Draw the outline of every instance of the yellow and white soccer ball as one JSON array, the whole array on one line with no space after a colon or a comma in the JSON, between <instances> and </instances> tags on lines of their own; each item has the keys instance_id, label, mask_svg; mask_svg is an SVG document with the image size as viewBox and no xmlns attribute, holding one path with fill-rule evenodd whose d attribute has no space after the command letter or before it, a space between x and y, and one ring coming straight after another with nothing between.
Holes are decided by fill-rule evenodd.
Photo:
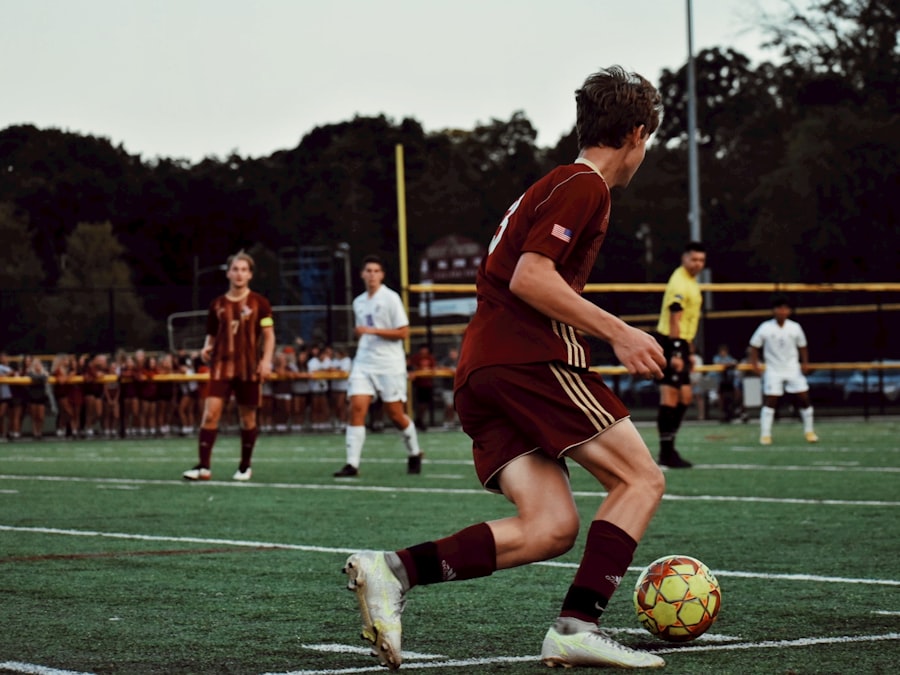
<instances>
[{"instance_id":1,"label":"yellow and white soccer ball","mask_svg":"<svg viewBox=\"0 0 900 675\"><path fill-rule=\"evenodd\" d=\"M639 622L649 632L665 640L677 642L689 641L703 634L714 623L721 606L721 590L718 582L707 566L693 557L682 555L669 555L656 560L643 571L636 584L633 599Z\"/></svg>"}]
</instances>

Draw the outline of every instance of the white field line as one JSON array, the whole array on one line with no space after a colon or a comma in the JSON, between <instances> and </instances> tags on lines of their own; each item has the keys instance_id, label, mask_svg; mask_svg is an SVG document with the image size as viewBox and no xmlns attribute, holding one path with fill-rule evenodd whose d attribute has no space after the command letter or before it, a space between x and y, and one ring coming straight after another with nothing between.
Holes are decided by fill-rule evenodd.
<instances>
[{"instance_id":1,"label":"white field line","mask_svg":"<svg viewBox=\"0 0 900 675\"><path fill-rule=\"evenodd\" d=\"M713 470L732 470L789 471L854 472L900 473L900 467L868 467L854 466L847 463L834 464L796 465L771 465L749 464L695 464L694 468Z\"/></svg>"},{"instance_id":2,"label":"white field line","mask_svg":"<svg viewBox=\"0 0 900 675\"><path fill-rule=\"evenodd\" d=\"M184 537L52 528L46 527L28 527L0 525L0 531L62 536L89 537L156 542L181 543L287 550L292 550L315 553L342 554L354 553L358 549L258 541L192 537ZM718 577L750 578L776 580L887 586L900 586L900 580L834 577L804 574L775 574L744 571L729 571L714 569L714 574ZM540 566L571 568L577 568L577 563L546 561L532 564ZM640 572L644 568L639 566L631 566L628 571Z\"/></svg>"},{"instance_id":3,"label":"white field line","mask_svg":"<svg viewBox=\"0 0 900 675\"><path fill-rule=\"evenodd\" d=\"M648 651L660 654L674 654L692 652L713 652L762 649L782 649L796 647L823 646L842 644L900 640L900 632L874 635L825 637L821 638L803 638L792 640L775 640L756 642L741 642L726 644L717 644L682 646ZM405 661L405 669L427 669L448 668L470 669L474 667L505 663L540 662L540 656L500 656L469 659L455 659L443 661L432 661L425 663ZM379 665L370 667L331 669L314 669L291 671L283 673L268 673L265 675L348 675L356 673L385 672ZM321 651L322 645L301 645L305 648ZM334 645L334 652L347 650L341 645ZM405 652L403 657L413 657Z\"/></svg>"},{"instance_id":4,"label":"white field line","mask_svg":"<svg viewBox=\"0 0 900 675\"><path fill-rule=\"evenodd\" d=\"M900 473L900 466L858 466L856 462L832 462L804 465L778 465L747 463L695 463L693 468L700 470L711 470L810 471L848 471L886 473ZM87 453L73 457L44 456L33 454L12 454L4 458L5 463L44 464L81 462L86 463L132 464L169 463L183 458L184 453L170 454L163 452L155 456L107 456L95 453ZM342 456L334 455L333 457L320 455L315 457L304 456L298 457L266 457L263 461L266 465L287 464L336 464L343 460ZM427 458L425 463L434 466L460 466L473 467L472 459L445 459ZM367 464L405 464L405 457L395 458L373 458L365 459Z\"/></svg>"},{"instance_id":5,"label":"white field line","mask_svg":"<svg viewBox=\"0 0 900 675\"><path fill-rule=\"evenodd\" d=\"M754 649L762 649L818 646L819 645L846 644L866 642L893 641L900 640L900 633L895 632L885 634L812 638L803 638L792 640L771 640L755 642L677 647L663 649L656 652L666 654L690 652L713 651L730 651Z\"/></svg>"},{"instance_id":6,"label":"white field line","mask_svg":"<svg viewBox=\"0 0 900 675\"><path fill-rule=\"evenodd\" d=\"M354 480L346 481L342 480L333 484L271 483L252 482L238 483L231 481L206 481L195 483L186 483L182 480L161 480L118 478L94 478L63 476L0 474L0 481L37 481L87 483L102 485L145 485L152 486L181 485L188 489L192 487L207 486L237 489L274 489L377 492L386 493L473 495L496 496L481 489L425 487L418 488L410 487L360 485ZM670 501L733 502L744 503L771 503L775 504L895 507L900 505L900 501L872 500L848 500L751 497L709 495L681 495L665 494L663 500ZM603 498L606 493L601 491L573 491L574 496L590 498Z\"/></svg>"},{"instance_id":7,"label":"white field line","mask_svg":"<svg viewBox=\"0 0 900 675\"><path fill-rule=\"evenodd\" d=\"M869 454L876 453L881 455L900 452L900 446L887 448L863 448L848 446L844 447L816 446L807 446L803 447L793 446L789 449L792 454L800 453L809 454L831 454L835 453L858 454ZM778 447L777 445L765 446L753 445L755 446L734 446L726 448L727 451L741 453L745 452L756 453L775 453L782 454L786 451L784 447Z\"/></svg>"},{"instance_id":8,"label":"white field line","mask_svg":"<svg viewBox=\"0 0 900 675\"><path fill-rule=\"evenodd\" d=\"M34 675L91 675L88 673L82 673L75 671L55 669L34 664L10 661L0 662L0 671L6 672L23 673Z\"/></svg>"},{"instance_id":9,"label":"white field line","mask_svg":"<svg viewBox=\"0 0 900 675\"><path fill-rule=\"evenodd\" d=\"M762 649L775 649L900 640L900 632L874 635L803 638L792 640L774 640L755 642L741 642L725 644L701 644L651 650L655 653L667 654L732 651ZM540 656L503 656L472 659L431 660L423 663L418 659L441 659L441 656L404 652L407 670L416 669L456 668L463 669L505 663L539 662ZM26 673L36 675L90 675L74 671L53 669L37 665L17 662L1 662L0 668L17 673ZM349 675L355 673L385 672L379 665L355 668L298 670L281 673L268 673L265 675ZM345 645L300 645L305 648L316 651L330 651L336 653L357 653L362 650Z\"/></svg>"}]
</instances>

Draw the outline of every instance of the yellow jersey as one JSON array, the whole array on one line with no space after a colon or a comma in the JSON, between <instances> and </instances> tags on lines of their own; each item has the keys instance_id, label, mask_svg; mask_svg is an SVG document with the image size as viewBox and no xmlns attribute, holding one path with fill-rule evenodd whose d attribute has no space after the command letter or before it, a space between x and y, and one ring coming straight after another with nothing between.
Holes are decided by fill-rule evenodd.
<instances>
[{"instance_id":1,"label":"yellow jersey","mask_svg":"<svg viewBox=\"0 0 900 675\"><path fill-rule=\"evenodd\" d=\"M682 309L679 324L679 338L692 342L697 332L702 306L702 295L697 279L689 274L684 266L679 266L670 277L663 296L662 305L657 330L661 334L670 337L670 326L671 308L674 304Z\"/></svg>"}]
</instances>

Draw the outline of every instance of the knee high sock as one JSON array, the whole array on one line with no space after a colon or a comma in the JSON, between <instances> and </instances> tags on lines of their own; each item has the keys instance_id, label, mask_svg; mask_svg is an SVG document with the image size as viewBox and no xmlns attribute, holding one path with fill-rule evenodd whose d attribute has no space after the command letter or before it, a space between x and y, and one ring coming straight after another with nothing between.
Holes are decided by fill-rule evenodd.
<instances>
[{"instance_id":1,"label":"knee high sock","mask_svg":"<svg viewBox=\"0 0 900 675\"><path fill-rule=\"evenodd\" d=\"M760 414L760 436L772 436L772 431L773 423L775 415L775 409L767 406L762 406Z\"/></svg>"},{"instance_id":2,"label":"knee high sock","mask_svg":"<svg viewBox=\"0 0 900 675\"><path fill-rule=\"evenodd\" d=\"M405 429L401 430L402 437L409 456L415 456L420 454L421 452L418 442L416 425L411 420Z\"/></svg>"},{"instance_id":3,"label":"knee high sock","mask_svg":"<svg viewBox=\"0 0 900 675\"><path fill-rule=\"evenodd\" d=\"M580 620L596 623L605 609L606 605L620 583L633 558L637 542L625 532L615 525L607 521L600 520L592 522L588 535L584 554L572 584L564 600L560 616L576 618Z\"/></svg>"},{"instance_id":4,"label":"knee high sock","mask_svg":"<svg viewBox=\"0 0 900 675\"><path fill-rule=\"evenodd\" d=\"M674 429L673 431L676 435L679 430L687 409L687 406L683 403L679 402L675 408Z\"/></svg>"},{"instance_id":5,"label":"knee high sock","mask_svg":"<svg viewBox=\"0 0 900 675\"><path fill-rule=\"evenodd\" d=\"M366 426L351 426L347 425L345 434L346 446L346 463L358 469L360 464L363 445L366 437Z\"/></svg>"},{"instance_id":6,"label":"knee high sock","mask_svg":"<svg viewBox=\"0 0 900 675\"><path fill-rule=\"evenodd\" d=\"M211 460L211 455L218 431L218 428L210 429L200 427L198 449L200 467L209 468Z\"/></svg>"},{"instance_id":7,"label":"knee high sock","mask_svg":"<svg viewBox=\"0 0 900 675\"><path fill-rule=\"evenodd\" d=\"M801 419L803 423L803 428L805 433L809 433L814 431L814 420L813 407L809 406L799 411Z\"/></svg>"},{"instance_id":8,"label":"knee high sock","mask_svg":"<svg viewBox=\"0 0 900 675\"><path fill-rule=\"evenodd\" d=\"M415 586L450 581L472 579L491 575L496 569L496 547L492 531L486 523L480 523L464 529L448 537L435 541L422 543L396 552L408 582L405 589ZM404 581L402 575L398 573L397 577Z\"/></svg>"},{"instance_id":9,"label":"knee high sock","mask_svg":"<svg viewBox=\"0 0 900 675\"><path fill-rule=\"evenodd\" d=\"M241 428L240 432L241 444L241 459L239 467L240 471L246 471L251 465L252 455L255 447L255 443L258 436L258 426L250 429Z\"/></svg>"},{"instance_id":10,"label":"knee high sock","mask_svg":"<svg viewBox=\"0 0 900 675\"><path fill-rule=\"evenodd\" d=\"M676 426L677 413L677 409L672 406L660 405L658 409L657 426L659 436L660 450L661 455L670 454L674 449L674 442Z\"/></svg>"}]
</instances>

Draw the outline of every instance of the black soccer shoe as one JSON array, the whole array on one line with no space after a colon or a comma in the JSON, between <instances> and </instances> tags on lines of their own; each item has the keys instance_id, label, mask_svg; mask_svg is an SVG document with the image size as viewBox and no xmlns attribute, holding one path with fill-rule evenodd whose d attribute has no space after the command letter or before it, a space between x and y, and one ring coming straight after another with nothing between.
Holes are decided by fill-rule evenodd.
<instances>
[{"instance_id":1,"label":"black soccer shoe","mask_svg":"<svg viewBox=\"0 0 900 675\"><path fill-rule=\"evenodd\" d=\"M421 466L422 456L421 452L419 455L413 455L408 457L407 468L407 474L421 474Z\"/></svg>"},{"instance_id":2,"label":"black soccer shoe","mask_svg":"<svg viewBox=\"0 0 900 675\"><path fill-rule=\"evenodd\" d=\"M690 468L693 466L691 462L681 457L677 450L674 449L669 452L661 455L658 463L662 466L675 469Z\"/></svg>"},{"instance_id":3,"label":"black soccer shoe","mask_svg":"<svg viewBox=\"0 0 900 675\"><path fill-rule=\"evenodd\" d=\"M349 464L345 464L340 470L336 471L333 475L335 477L355 477L359 475L359 469Z\"/></svg>"}]
</instances>

